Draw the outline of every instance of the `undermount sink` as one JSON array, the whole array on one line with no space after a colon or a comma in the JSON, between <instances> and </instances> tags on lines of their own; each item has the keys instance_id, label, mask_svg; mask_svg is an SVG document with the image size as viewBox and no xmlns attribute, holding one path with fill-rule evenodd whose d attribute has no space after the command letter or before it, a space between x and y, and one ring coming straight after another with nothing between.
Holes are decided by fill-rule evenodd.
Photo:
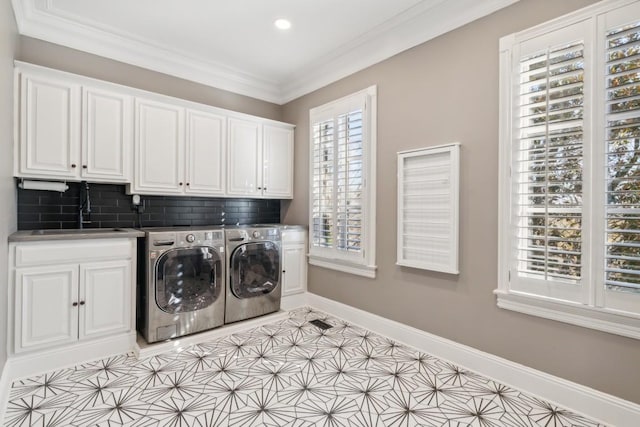
<instances>
[{"instance_id":1,"label":"undermount sink","mask_svg":"<svg viewBox=\"0 0 640 427\"><path fill-rule=\"evenodd\" d=\"M101 228L97 229L57 229L35 230L30 234L35 235L66 235L89 234L98 234L120 232L126 232L127 230L119 228Z\"/></svg>"}]
</instances>

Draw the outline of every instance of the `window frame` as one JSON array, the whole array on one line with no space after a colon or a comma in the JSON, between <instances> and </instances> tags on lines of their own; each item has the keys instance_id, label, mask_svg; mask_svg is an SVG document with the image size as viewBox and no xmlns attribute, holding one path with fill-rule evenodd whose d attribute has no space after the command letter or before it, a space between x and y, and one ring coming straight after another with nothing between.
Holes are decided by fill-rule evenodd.
<instances>
[{"instance_id":1,"label":"window frame","mask_svg":"<svg viewBox=\"0 0 640 427\"><path fill-rule=\"evenodd\" d=\"M376 152L377 130L377 86L373 85L367 88L309 110L309 249L309 263L312 265L358 275L370 278L375 278L377 268L375 264L376 220ZM314 123L324 120L331 119L335 120L338 115L344 113L347 108L352 108L360 105L364 106L363 113L363 135L362 139L363 159L362 224L362 255L355 256L333 248L321 248L313 245L313 200L314 147L313 133ZM333 186L337 180L334 176Z\"/></svg>"},{"instance_id":2,"label":"window frame","mask_svg":"<svg viewBox=\"0 0 640 427\"><path fill-rule=\"evenodd\" d=\"M597 230L604 230L604 196L598 201L596 195L603 195L604 187L604 153L605 109L604 80L601 69L605 69L603 59L597 56L602 52L597 47L597 43L602 43L604 30L599 24L601 15L634 4L634 0L607 0L521 32L508 35L500 39L499 130L499 185L498 286L495 291L498 307L632 338L640 339L640 304L632 303L635 313L625 312L604 306L604 234ZM511 173L512 169L512 144L517 135L513 121L517 116L519 44L560 30L568 26L585 22L590 28L589 37L585 38L585 56L589 55L585 62L585 74L589 74L591 82L585 85L584 166L584 176L585 198L582 210L587 223L583 225L583 256L588 267L584 269L581 283L583 296L577 301L561 300L550 295L534 294L525 289L515 289L511 286L512 254L515 248L512 218L513 197L517 197L513 188Z\"/></svg>"}]
</instances>

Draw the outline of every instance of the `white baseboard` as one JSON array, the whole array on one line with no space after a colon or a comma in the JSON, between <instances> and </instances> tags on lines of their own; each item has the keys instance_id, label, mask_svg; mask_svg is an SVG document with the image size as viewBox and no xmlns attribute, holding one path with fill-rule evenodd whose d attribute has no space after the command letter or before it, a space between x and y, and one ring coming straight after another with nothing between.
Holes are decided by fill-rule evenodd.
<instances>
[{"instance_id":1,"label":"white baseboard","mask_svg":"<svg viewBox=\"0 0 640 427\"><path fill-rule=\"evenodd\" d=\"M620 427L637 427L640 423L640 405L616 397L593 389L519 364L496 356L385 318L311 293L306 293L307 305L407 345L481 374L496 381L528 393L608 425Z\"/></svg>"}]
</instances>

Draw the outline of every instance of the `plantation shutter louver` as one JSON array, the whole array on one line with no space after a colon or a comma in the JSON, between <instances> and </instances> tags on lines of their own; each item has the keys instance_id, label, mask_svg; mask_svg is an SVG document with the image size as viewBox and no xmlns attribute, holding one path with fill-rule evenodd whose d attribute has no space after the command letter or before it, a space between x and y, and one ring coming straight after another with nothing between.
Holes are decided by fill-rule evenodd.
<instances>
[{"instance_id":1,"label":"plantation shutter louver","mask_svg":"<svg viewBox=\"0 0 640 427\"><path fill-rule=\"evenodd\" d=\"M336 236L338 249L353 252L361 252L363 201L363 145L363 112L361 108L338 116L337 151L337 166L336 215L337 223Z\"/></svg>"},{"instance_id":2,"label":"plantation shutter louver","mask_svg":"<svg viewBox=\"0 0 640 427\"><path fill-rule=\"evenodd\" d=\"M313 162L312 187L313 191L312 214L312 245L320 247L332 247L334 227L334 187L333 182L334 178L334 133L333 120L327 120L313 125Z\"/></svg>"},{"instance_id":3,"label":"plantation shutter louver","mask_svg":"<svg viewBox=\"0 0 640 427\"><path fill-rule=\"evenodd\" d=\"M583 179L585 122L584 41L573 36L568 43L565 38L568 28L559 33L557 38L551 37L543 48L520 56L519 63L519 81L518 110L515 123L517 129L512 148L513 223L515 240L514 262L515 274L512 278L515 289L570 300L580 300L582 293L580 286L583 275ZM579 35L580 27L575 28Z\"/></svg>"},{"instance_id":4,"label":"plantation shutter louver","mask_svg":"<svg viewBox=\"0 0 640 427\"><path fill-rule=\"evenodd\" d=\"M633 23L606 30L605 77L605 156L605 255L604 278L605 292L609 294L605 306L618 309L633 311L640 295L640 20Z\"/></svg>"}]
</instances>

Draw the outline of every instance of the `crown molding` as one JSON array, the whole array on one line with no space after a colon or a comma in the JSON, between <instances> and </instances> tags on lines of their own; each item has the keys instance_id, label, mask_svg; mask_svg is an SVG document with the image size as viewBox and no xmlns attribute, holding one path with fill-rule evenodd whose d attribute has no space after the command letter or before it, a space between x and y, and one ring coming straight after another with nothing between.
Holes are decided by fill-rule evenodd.
<instances>
[{"instance_id":1,"label":"crown molding","mask_svg":"<svg viewBox=\"0 0 640 427\"><path fill-rule=\"evenodd\" d=\"M245 70L241 70L201 58L190 56L148 40L112 28L82 23L54 8L51 0L12 0L13 7L20 34L199 83L247 96L278 104L283 104L391 57L399 53L510 5L519 0L431 0L422 2L313 63L301 70L296 71L281 81L267 79ZM43 3L44 7L35 4Z\"/></svg>"}]
</instances>

